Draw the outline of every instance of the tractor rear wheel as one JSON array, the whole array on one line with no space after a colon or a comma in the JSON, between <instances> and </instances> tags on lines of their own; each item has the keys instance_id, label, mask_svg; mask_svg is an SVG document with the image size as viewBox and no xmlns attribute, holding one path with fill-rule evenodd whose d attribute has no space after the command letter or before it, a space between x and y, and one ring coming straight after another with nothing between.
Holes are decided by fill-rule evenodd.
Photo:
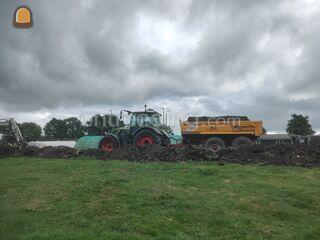
<instances>
[{"instance_id":1,"label":"tractor rear wheel","mask_svg":"<svg viewBox=\"0 0 320 240\"><path fill-rule=\"evenodd\" d=\"M213 151L213 152L217 152L222 149L226 147L226 145L224 141L220 138L216 137L212 137L208 139L205 143L205 147Z\"/></svg>"},{"instance_id":2,"label":"tractor rear wheel","mask_svg":"<svg viewBox=\"0 0 320 240\"><path fill-rule=\"evenodd\" d=\"M238 137L233 141L232 146L233 147L237 147L241 145L252 145L253 143L253 142L250 138L246 137Z\"/></svg>"},{"instance_id":3,"label":"tractor rear wheel","mask_svg":"<svg viewBox=\"0 0 320 240\"><path fill-rule=\"evenodd\" d=\"M105 152L111 152L120 147L119 144L119 142L114 138L116 137L111 136L107 136L105 137L100 141L99 148L100 149Z\"/></svg>"},{"instance_id":4,"label":"tractor rear wheel","mask_svg":"<svg viewBox=\"0 0 320 240\"><path fill-rule=\"evenodd\" d=\"M148 146L153 145L161 145L161 137L155 132L149 129L145 129L140 131L134 136L133 141L133 146L138 147Z\"/></svg>"}]
</instances>

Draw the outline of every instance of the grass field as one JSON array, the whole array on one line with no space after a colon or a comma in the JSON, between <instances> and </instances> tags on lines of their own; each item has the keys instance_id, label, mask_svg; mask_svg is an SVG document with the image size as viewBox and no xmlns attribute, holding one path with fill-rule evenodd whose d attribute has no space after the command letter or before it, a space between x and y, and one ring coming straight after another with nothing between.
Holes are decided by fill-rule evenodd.
<instances>
[{"instance_id":1,"label":"grass field","mask_svg":"<svg viewBox=\"0 0 320 240\"><path fill-rule=\"evenodd\" d=\"M89 159L65 160L46 160L34 158L8 158L0 160L0 239L146 239L319 239L320 233L320 169L307 169L290 167L225 165L221 166L210 163L188 163L184 164L156 163L141 164L122 161L100 161Z\"/></svg>"}]
</instances>

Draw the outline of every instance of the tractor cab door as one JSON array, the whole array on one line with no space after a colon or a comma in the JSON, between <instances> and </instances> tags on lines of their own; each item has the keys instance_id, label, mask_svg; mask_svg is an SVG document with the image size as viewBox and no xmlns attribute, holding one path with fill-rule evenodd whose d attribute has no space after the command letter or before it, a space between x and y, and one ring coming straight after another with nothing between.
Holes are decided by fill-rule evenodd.
<instances>
[{"instance_id":1,"label":"tractor cab door","mask_svg":"<svg viewBox=\"0 0 320 240\"><path fill-rule=\"evenodd\" d=\"M133 135L140 127L138 123L138 119L137 114L133 113L131 117L129 131L129 136L133 136Z\"/></svg>"}]
</instances>

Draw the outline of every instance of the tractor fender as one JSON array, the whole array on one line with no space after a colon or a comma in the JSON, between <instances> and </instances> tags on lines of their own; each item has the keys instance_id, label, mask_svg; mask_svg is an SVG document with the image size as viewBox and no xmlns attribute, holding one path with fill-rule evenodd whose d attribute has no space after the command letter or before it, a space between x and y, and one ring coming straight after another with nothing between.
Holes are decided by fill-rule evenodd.
<instances>
[{"instance_id":1,"label":"tractor fender","mask_svg":"<svg viewBox=\"0 0 320 240\"><path fill-rule=\"evenodd\" d=\"M155 128L151 127L142 127L138 129L134 132L133 137L139 132L146 129L151 130L158 134L160 136L164 135L163 134L161 131Z\"/></svg>"}]
</instances>

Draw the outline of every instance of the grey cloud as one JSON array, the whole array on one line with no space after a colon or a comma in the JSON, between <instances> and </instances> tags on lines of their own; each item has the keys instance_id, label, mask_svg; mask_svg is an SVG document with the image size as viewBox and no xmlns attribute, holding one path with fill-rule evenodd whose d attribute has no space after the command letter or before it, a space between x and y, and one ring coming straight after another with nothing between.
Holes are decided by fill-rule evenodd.
<instances>
[{"instance_id":1,"label":"grey cloud","mask_svg":"<svg viewBox=\"0 0 320 240\"><path fill-rule=\"evenodd\" d=\"M237 115L244 115L248 116L253 120L263 120L265 128L270 131L284 131L286 124L292 113L298 113L310 116L311 122L316 129L319 125L320 113L318 112L320 97L306 100L295 100L278 96L271 93L270 94L258 96L253 98L249 101L244 102L231 100L225 102L215 101L209 98L204 98L199 102L207 109L211 109L215 114L222 115L230 115L230 113ZM222 105L227 106L225 109Z\"/></svg>"}]
</instances>

